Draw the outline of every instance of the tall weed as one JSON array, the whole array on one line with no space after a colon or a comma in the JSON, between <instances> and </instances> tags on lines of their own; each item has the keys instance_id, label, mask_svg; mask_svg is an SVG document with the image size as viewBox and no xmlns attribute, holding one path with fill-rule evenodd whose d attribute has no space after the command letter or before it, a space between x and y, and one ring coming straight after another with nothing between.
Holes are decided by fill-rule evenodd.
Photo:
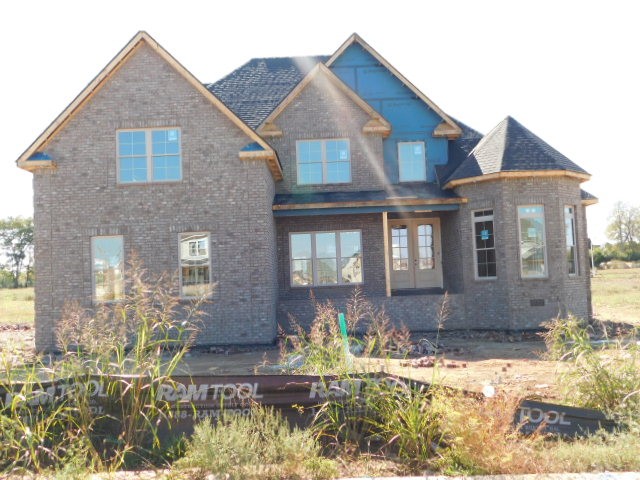
<instances>
[{"instance_id":1,"label":"tall weed","mask_svg":"<svg viewBox=\"0 0 640 480\"><path fill-rule=\"evenodd\" d=\"M162 459L163 449L158 432L161 426L167 426L173 414L171 405L156 398L159 385L171 382L170 377L192 344L198 329L199 308L204 298L189 304L181 303L165 275L152 280L135 258L130 265L126 297L121 302L104 305L95 312L84 310L77 304L68 306L57 330L57 339L64 356L47 367L40 361L27 368L16 368L16 361L5 354L0 389L14 393L3 398L0 413L0 441L10 446L0 453L0 466L7 470L19 468L37 471L62 465L72 459L84 458L87 465L95 469L114 469L138 463L153 462ZM45 380L57 382L59 393L54 400L48 392L52 387ZM96 404L97 389L107 397Z\"/></svg>"},{"instance_id":2,"label":"tall weed","mask_svg":"<svg viewBox=\"0 0 640 480\"><path fill-rule=\"evenodd\" d=\"M579 406L599 409L610 415L636 422L640 421L640 346L635 332L610 340L606 338L599 342L593 341L591 327L572 317L565 319L559 319L548 325L545 340L551 357L569 362L569 368L565 368L560 375L560 384L564 387L567 400Z\"/></svg>"}]
</instances>

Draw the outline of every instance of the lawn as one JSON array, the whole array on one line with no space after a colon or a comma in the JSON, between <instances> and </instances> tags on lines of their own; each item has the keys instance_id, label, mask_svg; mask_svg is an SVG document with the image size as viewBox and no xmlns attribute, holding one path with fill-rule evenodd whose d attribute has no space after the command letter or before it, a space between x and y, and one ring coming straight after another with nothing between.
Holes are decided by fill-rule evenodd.
<instances>
[{"instance_id":1,"label":"lawn","mask_svg":"<svg viewBox=\"0 0 640 480\"><path fill-rule=\"evenodd\" d=\"M34 288L21 288L19 289L0 289L0 325L19 324L33 324L34 318Z\"/></svg>"},{"instance_id":2,"label":"lawn","mask_svg":"<svg viewBox=\"0 0 640 480\"><path fill-rule=\"evenodd\" d=\"M640 325L640 268L627 269L598 270L596 274L592 279L592 287L594 316L601 320L607 320L630 323Z\"/></svg>"}]
</instances>

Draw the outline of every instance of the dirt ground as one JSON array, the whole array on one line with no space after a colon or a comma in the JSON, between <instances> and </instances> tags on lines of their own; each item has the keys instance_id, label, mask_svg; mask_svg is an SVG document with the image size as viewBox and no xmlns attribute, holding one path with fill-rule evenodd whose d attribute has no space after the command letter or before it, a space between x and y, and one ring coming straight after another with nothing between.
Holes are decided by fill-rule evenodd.
<instances>
[{"instance_id":1,"label":"dirt ground","mask_svg":"<svg viewBox=\"0 0 640 480\"><path fill-rule=\"evenodd\" d=\"M556 385L557 363L541 358L546 346L537 334L529 334L524 337L514 337L502 334L463 332L453 332L444 334L440 341L443 350L437 355L441 359L435 367L419 366L425 363L424 357L415 355L404 359L356 358L355 368L365 371L384 371L427 382L439 381L447 385L481 393L486 386L492 386L496 392L504 391L514 395L552 399L561 399L561 394ZM221 353L216 354L195 352L190 354L184 368L185 373L222 375L231 374L259 374L274 373L274 365L278 364L279 351L275 348L264 350Z\"/></svg>"},{"instance_id":2,"label":"dirt ground","mask_svg":"<svg viewBox=\"0 0 640 480\"><path fill-rule=\"evenodd\" d=\"M427 382L437 379L444 384L479 392L489 385L493 386L497 392L503 391L523 396L533 396L551 399L560 399L560 393L556 386L557 363L541 359L546 345L535 333L517 337L501 334L470 332L445 332L441 337L442 352L438 355L442 359L436 367L412 366L421 364L421 356L412 356L406 359L356 358L355 367L368 371L384 371ZM273 366L279 364L279 350L274 348L250 350L233 348L219 349L219 353L208 353L197 351L190 353L181 369L183 373L206 375L272 374L277 371ZM33 354L34 328L26 325L2 325L0 329L0 348L4 351L11 351L24 359ZM431 335L428 340L436 341Z\"/></svg>"}]
</instances>

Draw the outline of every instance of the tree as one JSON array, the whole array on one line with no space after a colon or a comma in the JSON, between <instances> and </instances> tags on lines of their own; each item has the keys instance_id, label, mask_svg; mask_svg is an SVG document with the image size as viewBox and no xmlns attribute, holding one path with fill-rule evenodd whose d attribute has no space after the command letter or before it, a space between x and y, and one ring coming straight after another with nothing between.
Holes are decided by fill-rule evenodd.
<instances>
[{"instance_id":1,"label":"tree","mask_svg":"<svg viewBox=\"0 0 640 480\"><path fill-rule=\"evenodd\" d=\"M614 208L609 218L610 222L606 231L608 237L621 245L628 245L634 242L640 241L640 207L636 206L631 206L623 202L619 201L614 205Z\"/></svg>"},{"instance_id":2,"label":"tree","mask_svg":"<svg viewBox=\"0 0 640 480\"><path fill-rule=\"evenodd\" d=\"M20 281L20 275L26 266L27 282L31 271L31 264L33 256L33 222L31 218L13 217L0 220L0 248L4 257L8 263L9 270L13 278L13 285L15 288L19 287Z\"/></svg>"}]
</instances>

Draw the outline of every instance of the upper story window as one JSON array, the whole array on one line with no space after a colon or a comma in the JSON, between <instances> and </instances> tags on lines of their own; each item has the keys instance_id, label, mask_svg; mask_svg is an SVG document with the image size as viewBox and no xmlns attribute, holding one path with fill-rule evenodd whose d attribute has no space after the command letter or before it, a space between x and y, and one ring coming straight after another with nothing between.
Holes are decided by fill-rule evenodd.
<instances>
[{"instance_id":1,"label":"upper story window","mask_svg":"<svg viewBox=\"0 0 640 480\"><path fill-rule=\"evenodd\" d=\"M93 297L95 301L113 301L122 299L124 295L124 261L123 236L98 236L91 239L92 257Z\"/></svg>"},{"instance_id":2,"label":"upper story window","mask_svg":"<svg viewBox=\"0 0 640 480\"><path fill-rule=\"evenodd\" d=\"M565 230L566 242L566 254L568 270L569 275L577 275L577 252L576 245L575 222L575 210L573 206L565 206L564 211Z\"/></svg>"},{"instance_id":3,"label":"upper story window","mask_svg":"<svg viewBox=\"0 0 640 480\"><path fill-rule=\"evenodd\" d=\"M331 140L306 140L297 142L297 181L299 185L322 184L349 183L351 178L350 145L347 139L333 139Z\"/></svg>"},{"instance_id":4,"label":"upper story window","mask_svg":"<svg viewBox=\"0 0 640 480\"><path fill-rule=\"evenodd\" d=\"M426 163L425 144L421 140L420 142L402 142L398 143L398 152L399 178L400 182L409 182L426 181Z\"/></svg>"},{"instance_id":5,"label":"upper story window","mask_svg":"<svg viewBox=\"0 0 640 480\"><path fill-rule=\"evenodd\" d=\"M136 183L178 181L182 179L180 130L175 128L163 129L123 130L117 132L118 146L118 183Z\"/></svg>"},{"instance_id":6,"label":"upper story window","mask_svg":"<svg viewBox=\"0 0 640 480\"><path fill-rule=\"evenodd\" d=\"M493 210L480 210L473 212L474 240L476 275L476 279L493 278L497 277L496 268L496 257L494 237L494 219Z\"/></svg>"},{"instance_id":7,"label":"upper story window","mask_svg":"<svg viewBox=\"0 0 640 480\"><path fill-rule=\"evenodd\" d=\"M523 278L544 278L548 276L546 265L546 249L545 226L544 206L540 205L534 205L530 206L518 206L520 252L521 274Z\"/></svg>"}]
</instances>

